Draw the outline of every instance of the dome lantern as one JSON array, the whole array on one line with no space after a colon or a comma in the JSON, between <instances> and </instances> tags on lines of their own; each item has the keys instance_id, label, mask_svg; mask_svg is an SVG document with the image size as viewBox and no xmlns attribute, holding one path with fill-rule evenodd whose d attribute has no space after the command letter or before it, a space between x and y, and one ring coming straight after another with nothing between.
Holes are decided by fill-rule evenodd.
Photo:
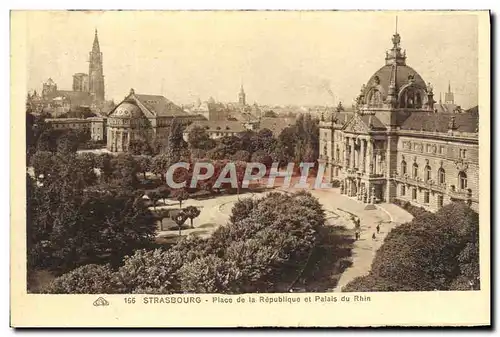
<instances>
[{"instance_id":1,"label":"dome lantern","mask_svg":"<svg viewBox=\"0 0 500 337\"><path fill-rule=\"evenodd\" d=\"M392 40L393 46L390 50L386 52L386 65L394 65L392 64L401 65L406 65L406 51L402 52L400 47L401 37L397 31L397 16L396 19L396 28L395 33L392 37Z\"/></svg>"}]
</instances>

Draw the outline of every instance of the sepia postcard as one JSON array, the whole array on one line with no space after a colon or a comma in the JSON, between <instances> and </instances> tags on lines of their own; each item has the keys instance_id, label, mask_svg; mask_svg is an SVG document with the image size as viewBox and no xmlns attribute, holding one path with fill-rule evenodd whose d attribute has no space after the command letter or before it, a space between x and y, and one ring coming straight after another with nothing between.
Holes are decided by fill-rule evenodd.
<instances>
[{"instance_id":1,"label":"sepia postcard","mask_svg":"<svg viewBox=\"0 0 500 337\"><path fill-rule=\"evenodd\" d=\"M11 327L370 327L393 326L490 326L490 12L484 11L11 11Z\"/></svg>"}]
</instances>

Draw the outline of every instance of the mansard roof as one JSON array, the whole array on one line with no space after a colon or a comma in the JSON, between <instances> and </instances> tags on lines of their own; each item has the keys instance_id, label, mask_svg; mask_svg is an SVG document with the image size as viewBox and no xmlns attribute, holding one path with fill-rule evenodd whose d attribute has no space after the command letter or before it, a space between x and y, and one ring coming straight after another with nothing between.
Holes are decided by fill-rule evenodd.
<instances>
[{"instance_id":1,"label":"mansard roof","mask_svg":"<svg viewBox=\"0 0 500 337\"><path fill-rule=\"evenodd\" d=\"M428 131L431 132L448 132L448 126L452 118L455 117L455 124L457 128L456 131L472 133L476 131L479 120L478 114L472 113L437 113L417 112L413 112L403 123L401 126L402 130Z\"/></svg>"}]
</instances>

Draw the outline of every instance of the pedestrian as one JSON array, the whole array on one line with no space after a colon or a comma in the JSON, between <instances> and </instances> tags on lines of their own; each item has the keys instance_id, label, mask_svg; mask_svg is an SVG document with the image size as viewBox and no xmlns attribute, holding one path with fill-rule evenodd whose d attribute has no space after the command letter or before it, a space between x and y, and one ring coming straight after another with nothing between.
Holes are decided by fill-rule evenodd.
<instances>
[{"instance_id":1,"label":"pedestrian","mask_svg":"<svg viewBox=\"0 0 500 337\"><path fill-rule=\"evenodd\" d=\"M376 236L374 232L372 235L372 239L375 240Z\"/></svg>"},{"instance_id":2,"label":"pedestrian","mask_svg":"<svg viewBox=\"0 0 500 337\"><path fill-rule=\"evenodd\" d=\"M355 239L356 241L359 240L359 233L357 230L355 233Z\"/></svg>"},{"instance_id":3,"label":"pedestrian","mask_svg":"<svg viewBox=\"0 0 500 337\"><path fill-rule=\"evenodd\" d=\"M377 233L378 235L380 231L380 223L378 223L376 227Z\"/></svg>"}]
</instances>

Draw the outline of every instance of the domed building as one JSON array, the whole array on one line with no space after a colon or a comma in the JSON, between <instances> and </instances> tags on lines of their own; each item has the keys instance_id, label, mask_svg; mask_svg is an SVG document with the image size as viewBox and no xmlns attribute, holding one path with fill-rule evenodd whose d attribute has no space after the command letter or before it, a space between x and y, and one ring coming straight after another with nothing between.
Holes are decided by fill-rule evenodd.
<instances>
[{"instance_id":1,"label":"domed building","mask_svg":"<svg viewBox=\"0 0 500 337\"><path fill-rule=\"evenodd\" d=\"M401 51L401 36L396 32L392 38L392 48L386 52L384 65L374 73L362 87L355 101L355 112L349 113L338 110L320 121L320 163L326 164L329 180L337 182L342 193L369 204L380 202L406 202L432 210L437 210L445 204L457 200L465 201L477 210L479 200L478 187L478 124L479 118L477 113L436 113L432 86L406 62L406 51Z\"/></svg>"},{"instance_id":2,"label":"domed building","mask_svg":"<svg viewBox=\"0 0 500 337\"><path fill-rule=\"evenodd\" d=\"M166 142L172 121L175 118L186 124L196 120L204 119L203 116L189 114L169 100L163 96L155 95L136 94L131 88L129 95L112 110L107 117L106 125L107 139L107 149L112 152L127 152L131 141L136 140L152 141L153 139Z\"/></svg>"}]
</instances>

